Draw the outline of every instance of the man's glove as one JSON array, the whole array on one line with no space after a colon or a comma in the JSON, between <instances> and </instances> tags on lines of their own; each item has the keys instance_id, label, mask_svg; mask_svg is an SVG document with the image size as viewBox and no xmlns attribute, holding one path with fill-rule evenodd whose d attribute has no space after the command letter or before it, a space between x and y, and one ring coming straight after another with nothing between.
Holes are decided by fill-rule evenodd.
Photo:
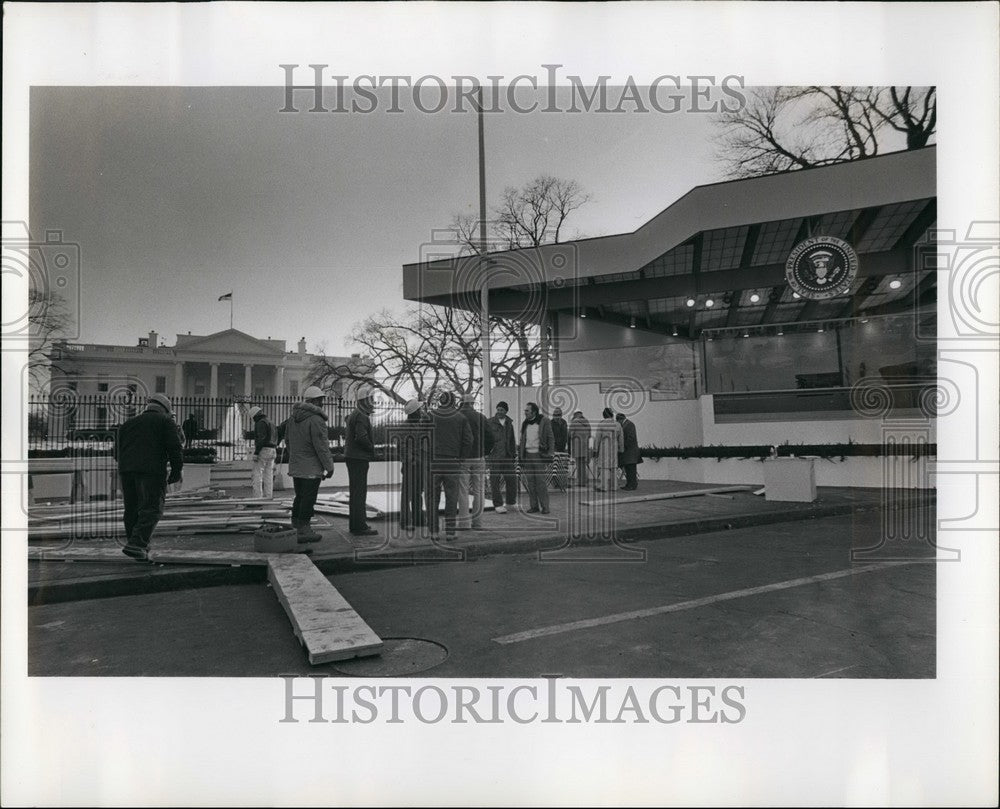
<instances>
[{"instance_id":1,"label":"man's glove","mask_svg":"<svg viewBox=\"0 0 1000 809\"><path fill-rule=\"evenodd\" d=\"M173 484L181 481L182 477L182 473L179 471L171 471L167 479L167 484Z\"/></svg>"},{"instance_id":2,"label":"man's glove","mask_svg":"<svg viewBox=\"0 0 1000 809\"><path fill-rule=\"evenodd\" d=\"M325 471L323 477L323 479L328 479L332 477L334 473L333 471Z\"/></svg>"}]
</instances>

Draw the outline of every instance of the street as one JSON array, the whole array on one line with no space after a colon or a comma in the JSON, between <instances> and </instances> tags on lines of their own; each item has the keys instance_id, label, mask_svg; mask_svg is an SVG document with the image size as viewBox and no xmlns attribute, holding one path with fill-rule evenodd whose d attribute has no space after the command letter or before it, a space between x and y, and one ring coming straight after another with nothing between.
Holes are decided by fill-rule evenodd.
<instances>
[{"instance_id":1,"label":"street","mask_svg":"<svg viewBox=\"0 0 1000 809\"><path fill-rule=\"evenodd\" d=\"M495 556L475 561L380 569L333 576L330 580L387 645L382 658L310 666L273 591L265 584L232 585L35 606L29 609L29 674L43 676L268 676L315 673L387 676L412 672L431 677L564 677L789 678L923 678L935 676L935 574L930 545L915 546L912 560L850 562L850 547L870 545L880 530L880 513L873 511L851 517L833 517L636 543L647 551L646 562L595 562L590 548L587 561L540 561L535 554Z\"/></svg>"}]
</instances>

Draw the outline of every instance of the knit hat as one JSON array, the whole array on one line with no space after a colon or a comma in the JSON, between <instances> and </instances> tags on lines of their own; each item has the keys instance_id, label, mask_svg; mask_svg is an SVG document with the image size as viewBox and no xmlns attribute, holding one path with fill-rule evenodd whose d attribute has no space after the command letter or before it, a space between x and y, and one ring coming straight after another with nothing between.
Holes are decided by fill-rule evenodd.
<instances>
[{"instance_id":1,"label":"knit hat","mask_svg":"<svg viewBox=\"0 0 1000 809\"><path fill-rule=\"evenodd\" d=\"M156 404L165 410L168 415L172 414L172 407L170 399L165 395L161 393L154 393L149 396L147 400L147 404Z\"/></svg>"},{"instance_id":2,"label":"knit hat","mask_svg":"<svg viewBox=\"0 0 1000 809\"><path fill-rule=\"evenodd\" d=\"M417 399L412 399L407 401L403 409L405 414L408 416L419 410L421 406L421 402Z\"/></svg>"},{"instance_id":3,"label":"knit hat","mask_svg":"<svg viewBox=\"0 0 1000 809\"><path fill-rule=\"evenodd\" d=\"M561 408L557 407L555 407L553 413L554 416L562 416L563 412Z\"/></svg>"},{"instance_id":4,"label":"knit hat","mask_svg":"<svg viewBox=\"0 0 1000 809\"><path fill-rule=\"evenodd\" d=\"M325 394L323 390L317 386L313 385L306 388L302 395L303 400L308 400L316 398L324 398Z\"/></svg>"},{"instance_id":5,"label":"knit hat","mask_svg":"<svg viewBox=\"0 0 1000 809\"><path fill-rule=\"evenodd\" d=\"M496 403L496 408L502 408L507 411L509 411L509 407L507 402L505 401L500 401Z\"/></svg>"},{"instance_id":6,"label":"knit hat","mask_svg":"<svg viewBox=\"0 0 1000 809\"><path fill-rule=\"evenodd\" d=\"M252 406L249 411L249 416L252 418L256 417L259 414L263 413L262 407L257 406Z\"/></svg>"}]
</instances>

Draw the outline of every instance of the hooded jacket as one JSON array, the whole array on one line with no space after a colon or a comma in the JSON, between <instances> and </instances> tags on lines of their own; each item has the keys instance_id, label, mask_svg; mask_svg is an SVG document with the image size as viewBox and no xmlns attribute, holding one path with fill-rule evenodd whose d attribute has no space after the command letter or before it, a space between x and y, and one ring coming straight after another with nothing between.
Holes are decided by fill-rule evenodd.
<instances>
[{"instance_id":1,"label":"hooded jacket","mask_svg":"<svg viewBox=\"0 0 1000 809\"><path fill-rule=\"evenodd\" d=\"M291 477L308 478L322 477L325 472L334 472L334 461L329 445L327 417L321 408L308 402L300 402L294 405L291 416L285 423L285 439L287 444L289 457L288 473Z\"/></svg>"},{"instance_id":2,"label":"hooded jacket","mask_svg":"<svg viewBox=\"0 0 1000 809\"><path fill-rule=\"evenodd\" d=\"M492 449L489 450L489 459L494 462L515 459L517 455L517 445L513 420L508 417L502 421L495 415L486 421L493 438Z\"/></svg>"},{"instance_id":3,"label":"hooded jacket","mask_svg":"<svg viewBox=\"0 0 1000 809\"><path fill-rule=\"evenodd\" d=\"M346 420L345 448L344 453L345 458L366 461L373 461L375 454L375 447L370 414L372 410L370 406L359 404Z\"/></svg>"}]
</instances>

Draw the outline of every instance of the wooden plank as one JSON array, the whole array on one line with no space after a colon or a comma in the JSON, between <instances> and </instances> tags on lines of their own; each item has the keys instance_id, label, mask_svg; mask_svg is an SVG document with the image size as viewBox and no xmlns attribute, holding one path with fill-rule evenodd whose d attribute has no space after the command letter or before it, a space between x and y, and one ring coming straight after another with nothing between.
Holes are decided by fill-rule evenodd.
<instances>
[{"instance_id":1,"label":"wooden plank","mask_svg":"<svg viewBox=\"0 0 1000 809\"><path fill-rule=\"evenodd\" d=\"M238 551L195 551L187 550L153 549L149 551L149 561L162 564L194 564L235 566L248 565L267 565L270 554ZM70 547L62 549L45 549L28 547L28 559L40 561L84 561L106 563L126 563L134 565L137 561L122 553L121 548L88 548Z\"/></svg>"},{"instance_id":2,"label":"wooden plank","mask_svg":"<svg viewBox=\"0 0 1000 809\"><path fill-rule=\"evenodd\" d=\"M299 554L273 555L268 562L268 577L291 622L296 635L306 648L310 663L314 665L380 653L384 644L337 590L309 559Z\"/></svg>"},{"instance_id":3,"label":"wooden plank","mask_svg":"<svg viewBox=\"0 0 1000 809\"><path fill-rule=\"evenodd\" d=\"M588 500L582 501L582 505L593 506L597 505L616 504L672 499L721 493L743 491L749 491L752 487L746 486L729 486L727 487L718 487L637 496L625 496L595 500Z\"/></svg>"}]
</instances>

